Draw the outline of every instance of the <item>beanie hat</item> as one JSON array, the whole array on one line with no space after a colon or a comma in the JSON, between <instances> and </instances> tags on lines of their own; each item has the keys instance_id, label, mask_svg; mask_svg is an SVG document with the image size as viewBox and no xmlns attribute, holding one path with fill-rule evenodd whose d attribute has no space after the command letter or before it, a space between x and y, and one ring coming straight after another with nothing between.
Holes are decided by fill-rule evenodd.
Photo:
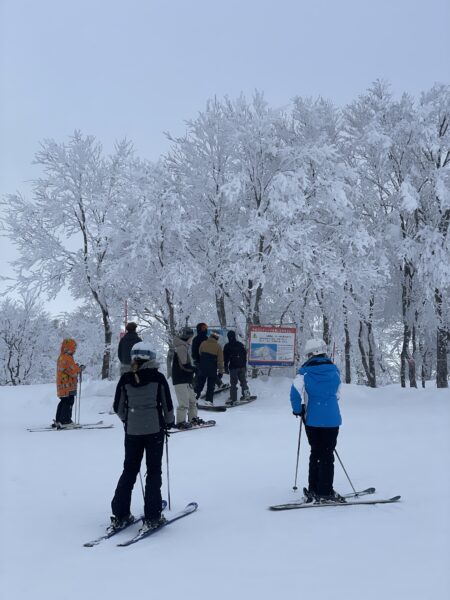
<instances>
[{"instance_id":1,"label":"beanie hat","mask_svg":"<svg viewBox=\"0 0 450 600\"><path fill-rule=\"evenodd\" d=\"M233 331L228 331L227 334L228 340L231 342L236 340L236 333Z\"/></svg>"},{"instance_id":2,"label":"beanie hat","mask_svg":"<svg viewBox=\"0 0 450 600\"><path fill-rule=\"evenodd\" d=\"M131 332L136 331L137 327L137 324L134 322L128 322L126 326L126 331Z\"/></svg>"}]
</instances>

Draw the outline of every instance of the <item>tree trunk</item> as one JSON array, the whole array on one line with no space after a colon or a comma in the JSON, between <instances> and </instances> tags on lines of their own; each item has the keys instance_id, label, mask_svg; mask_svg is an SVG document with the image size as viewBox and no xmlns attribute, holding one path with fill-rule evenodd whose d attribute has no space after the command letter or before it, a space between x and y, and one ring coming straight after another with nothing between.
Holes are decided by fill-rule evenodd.
<instances>
[{"instance_id":1,"label":"tree trunk","mask_svg":"<svg viewBox=\"0 0 450 600\"><path fill-rule=\"evenodd\" d=\"M331 344L331 340L330 327L329 320L323 311L323 339L325 342L327 346L327 348L329 348Z\"/></svg>"},{"instance_id":2,"label":"tree trunk","mask_svg":"<svg viewBox=\"0 0 450 600\"><path fill-rule=\"evenodd\" d=\"M256 290L255 300L254 304L252 320L253 324L257 325L261 325L260 312L260 307L263 294L263 288L260 283L258 286Z\"/></svg>"},{"instance_id":3,"label":"tree trunk","mask_svg":"<svg viewBox=\"0 0 450 600\"><path fill-rule=\"evenodd\" d=\"M403 340L401 354L400 377L401 387L404 388L406 387L406 369L409 357L409 351L408 351L411 334L410 328L408 324L404 322L403 327Z\"/></svg>"},{"instance_id":4,"label":"tree trunk","mask_svg":"<svg viewBox=\"0 0 450 600\"><path fill-rule=\"evenodd\" d=\"M351 344L348 326L348 322L346 320L344 324L345 342L344 350L345 364L345 383L350 384L351 382Z\"/></svg>"},{"instance_id":5,"label":"tree trunk","mask_svg":"<svg viewBox=\"0 0 450 600\"><path fill-rule=\"evenodd\" d=\"M358 344L360 352L362 365L366 376L367 380L369 379L369 371L366 353L363 340L364 326L363 322L360 319L359 327L358 340Z\"/></svg>"},{"instance_id":6,"label":"tree trunk","mask_svg":"<svg viewBox=\"0 0 450 600\"><path fill-rule=\"evenodd\" d=\"M414 270L410 262L405 260L401 271L403 272L402 291L402 309L403 331L403 341L401 353L400 379L401 387L406 387L406 374L409 359L410 358L409 347L411 336L411 319L410 310ZM404 230L406 226L402 225L402 229Z\"/></svg>"},{"instance_id":7,"label":"tree trunk","mask_svg":"<svg viewBox=\"0 0 450 600\"><path fill-rule=\"evenodd\" d=\"M215 291L216 309L220 325L223 329L227 327L227 322L225 304L225 297L221 288Z\"/></svg>"},{"instance_id":8,"label":"tree trunk","mask_svg":"<svg viewBox=\"0 0 450 600\"><path fill-rule=\"evenodd\" d=\"M101 375L102 379L108 379L110 372L111 343L112 337L112 333L111 324L108 311L105 307L101 306L102 318L104 330L104 349L102 363L102 373Z\"/></svg>"},{"instance_id":9,"label":"tree trunk","mask_svg":"<svg viewBox=\"0 0 450 600\"><path fill-rule=\"evenodd\" d=\"M447 353L447 330L441 327L437 331L437 344L436 353L437 357L436 372L436 380L437 388L448 388L448 376Z\"/></svg>"},{"instance_id":10,"label":"tree trunk","mask_svg":"<svg viewBox=\"0 0 450 600\"><path fill-rule=\"evenodd\" d=\"M374 340L372 323L370 321L367 326L368 334L368 338L369 352L368 354L369 358L369 371L370 375L369 380L369 386L376 388L377 386L376 378L375 357L375 345Z\"/></svg>"},{"instance_id":11,"label":"tree trunk","mask_svg":"<svg viewBox=\"0 0 450 600\"><path fill-rule=\"evenodd\" d=\"M421 357L421 383L423 388L427 387L426 386L426 381L430 379L431 374L431 370L429 362L429 358L430 354L428 346L423 340L419 344L419 350Z\"/></svg>"},{"instance_id":12,"label":"tree trunk","mask_svg":"<svg viewBox=\"0 0 450 600\"><path fill-rule=\"evenodd\" d=\"M171 338L175 335L176 331L175 313L173 300L172 298L172 294L166 287L165 290L166 302L168 310L168 321L169 337Z\"/></svg>"},{"instance_id":13,"label":"tree trunk","mask_svg":"<svg viewBox=\"0 0 450 600\"><path fill-rule=\"evenodd\" d=\"M358 338L358 344L361 356L362 363L367 380L367 385L370 387L376 388L376 376L374 366L374 354L370 337L370 333L368 329L368 324L360 320L360 324ZM367 331L367 337L369 344L369 353L367 356L364 343L365 331Z\"/></svg>"},{"instance_id":14,"label":"tree trunk","mask_svg":"<svg viewBox=\"0 0 450 600\"><path fill-rule=\"evenodd\" d=\"M417 347L416 340L416 327L414 324L412 331L412 356L408 360L408 374L410 383L410 387L417 388L416 373L416 359L415 361ZM416 320L417 318L417 312L416 314Z\"/></svg>"},{"instance_id":15,"label":"tree trunk","mask_svg":"<svg viewBox=\"0 0 450 600\"><path fill-rule=\"evenodd\" d=\"M436 344L436 380L437 388L448 388L448 370L447 357L448 335L447 329L443 326L442 311L442 295L439 289L435 289L435 305L439 324L437 329Z\"/></svg>"},{"instance_id":16,"label":"tree trunk","mask_svg":"<svg viewBox=\"0 0 450 600\"><path fill-rule=\"evenodd\" d=\"M345 374L345 383L351 383L351 341L349 327L348 315L348 311L345 298L342 307L343 307L343 311L344 333L345 337L344 352ZM344 292L346 298L349 288L347 280L344 284ZM343 266L345 267L345 263Z\"/></svg>"},{"instance_id":17,"label":"tree trunk","mask_svg":"<svg viewBox=\"0 0 450 600\"><path fill-rule=\"evenodd\" d=\"M322 312L323 334L323 339L328 348L331 344L331 338L330 325L328 317L324 309L324 304L323 299L324 297L323 290L322 290L316 294L317 299Z\"/></svg>"}]
</instances>

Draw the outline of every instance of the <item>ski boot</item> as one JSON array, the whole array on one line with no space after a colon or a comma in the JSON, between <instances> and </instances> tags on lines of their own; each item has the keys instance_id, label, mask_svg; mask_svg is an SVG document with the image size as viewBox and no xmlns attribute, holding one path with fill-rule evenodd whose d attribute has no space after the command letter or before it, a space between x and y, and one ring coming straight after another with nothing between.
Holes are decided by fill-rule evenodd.
<instances>
[{"instance_id":1,"label":"ski boot","mask_svg":"<svg viewBox=\"0 0 450 600\"><path fill-rule=\"evenodd\" d=\"M303 487L303 502L306 503L311 503L316 501L316 494L305 487L304 489Z\"/></svg>"},{"instance_id":2,"label":"ski boot","mask_svg":"<svg viewBox=\"0 0 450 600\"><path fill-rule=\"evenodd\" d=\"M130 513L128 516L121 518L114 516L110 517L111 522L107 530L108 533L118 531L126 527L131 524L135 522L135 517Z\"/></svg>"},{"instance_id":3,"label":"ski boot","mask_svg":"<svg viewBox=\"0 0 450 600\"><path fill-rule=\"evenodd\" d=\"M346 499L335 491L333 490L331 494L327 495L322 495L317 497L318 502L324 504L328 504L345 503Z\"/></svg>"},{"instance_id":4,"label":"ski boot","mask_svg":"<svg viewBox=\"0 0 450 600\"><path fill-rule=\"evenodd\" d=\"M143 524L139 531L139 534L142 534L154 529L156 529L167 523L167 520L164 515L161 514L159 517L151 519L144 519Z\"/></svg>"}]
</instances>

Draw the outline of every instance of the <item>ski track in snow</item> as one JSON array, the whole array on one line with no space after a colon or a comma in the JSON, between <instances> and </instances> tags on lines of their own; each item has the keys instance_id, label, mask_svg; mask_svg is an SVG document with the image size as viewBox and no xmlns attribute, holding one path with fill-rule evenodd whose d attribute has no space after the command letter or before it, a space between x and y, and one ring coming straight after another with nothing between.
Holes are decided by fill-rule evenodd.
<instances>
[{"instance_id":1,"label":"ski track in snow","mask_svg":"<svg viewBox=\"0 0 450 600\"><path fill-rule=\"evenodd\" d=\"M105 423L115 423L115 429L28 433L26 427L50 424L58 404L53 384L0 389L0 470L2 530L0 545L0 597L9 600L62 600L121 599L138 594L185 600L313 598L317 600L420 600L431 597L441 600L450 597L449 559L450 555L450 479L449 470L450 390L424 389L403 389L395 385L374 390L354 385L343 386L341 396L343 423L336 447L356 488L376 486L378 498L402 494L401 504L323 510L270 512L267 506L297 500L306 481L308 448L305 434L302 440L297 494L293 491L299 422L292 416L289 401L289 378L273 378L267 382L251 381L251 391L259 395L257 401L213 416L218 426L169 439L172 515L191 501L199 502L199 511L133 546L119 549L115 544L135 534L135 526L94 548L83 548L83 543L101 534L109 520L111 500L123 463L123 431L117 416L101 415ZM99 421L99 411L110 409L115 383L85 381L81 403L81 421ZM339 464L335 464L335 488L342 493L352 491ZM132 507L135 515L142 511L142 496L139 480L134 490ZM167 497L165 456L163 460L163 497Z\"/></svg>"}]
</instances>

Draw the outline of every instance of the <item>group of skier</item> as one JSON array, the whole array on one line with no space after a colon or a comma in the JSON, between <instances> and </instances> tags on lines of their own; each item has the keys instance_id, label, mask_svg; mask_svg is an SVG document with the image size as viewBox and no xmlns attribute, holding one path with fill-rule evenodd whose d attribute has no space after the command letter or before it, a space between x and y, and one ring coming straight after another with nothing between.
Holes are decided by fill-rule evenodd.
<instances>
[{"instance_id":1,"label":"group of skier","mask_svg":"<svg viewBox=\"0 0 450 600\"><path fill-rule=\"evenodd\" d=\"M236 333L230 330L227 334L228 340L223 349L219 342L220 336L219 332L214 330L208 335L208 327L206 323L198 323L196 327L196 337L192 328L184 326L173 340L173 355L171 365L171 375L178 402L175 426L181 429L189 428L193 425L204 423L197 415L197 404L206 383L206 393L201 405L211 409L214 405L214 394L216 387L221 388L226 386L222 381L223 373L230 374L230 404L237 404L237 382L241 384L242 398L250 396L246 378L247 356L244 344L236 339Z\"/></svg>"},{"instance_id":2,"label":"group of skier","mask_svg":"<svg viewBox=\"0 0 450 600\"><path fill-rule=\"evenodd\" d=\"M132 491L140 469L145 450L147 471L144 495L144 518L141 533L165 524L161 495L164 437L173 426L182 429L205 423L198 416L197 402L206 383L205 406L213 406L213 397L216 385L220 386L223 372L230 374L230 403L237 403L237 385L239 381L244 399L249 393L246 377L247 356L245 346L237 340L235 332L227 332L228 341L223 350L219 343L220 333L214 330L208 335L207 323L198 323L196 337L191 327L183 327L174 338L171 375L178 402L175 416L170 389L166 378L159 370L160 364L151 346L136 334L136 323L127 323L127 332L119 343L118 354L121 365L121 376L116 388L113 408L125 426L125 456L123 470L118 482L111 505L112 513L110 529L117 532L135 520L130 511ZM340 384L339 370L326 354L326 345L322 340L312 339L306 343L305 352L308 359L299 369L291 388L290 397L293 414L302 419L311 449L309 463L308 488L304 489L305 502L346 501L333 490L334 466L334 455L341 419L338 403L338 391ZM73 356L77 346L73 339L63 341L57 369L59 405L56 419L70 419L71 409L76 391L76 379L83 366L75 363Z\"/></svg>"}]
</instances>

